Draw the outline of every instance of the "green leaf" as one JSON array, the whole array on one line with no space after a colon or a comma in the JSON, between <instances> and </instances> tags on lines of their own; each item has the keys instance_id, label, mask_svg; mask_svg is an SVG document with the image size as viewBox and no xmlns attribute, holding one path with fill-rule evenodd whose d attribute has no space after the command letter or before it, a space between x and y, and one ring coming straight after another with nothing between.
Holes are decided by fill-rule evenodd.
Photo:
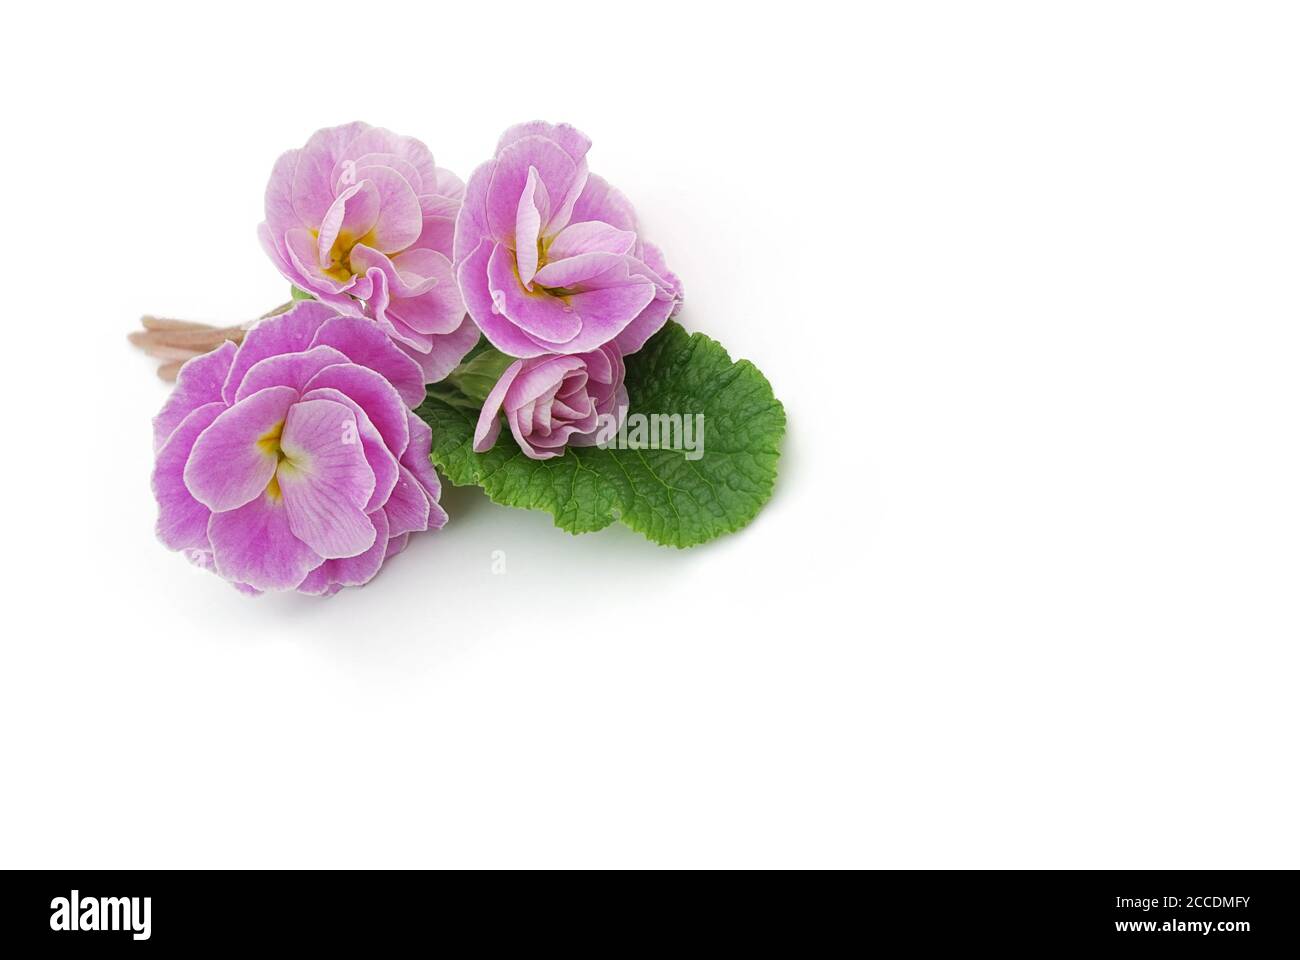
<instances>
[{"instance_id":1,"label":"green leaf","mask_svg":"<svg viewBox=\"0 0 1300 960\"><path fill-rule=\"evenodd\" d=\"M308 300L315 299L314 295L297 287L295 284L291 288L291 297L293 301Z\"/></svg>"},{"instance_id":2,"label":"green leaf","mask_svg":"<svg viewBox=\"0 0 1300 960\"><path fill-rule=\"evenodd\" d=\"M476 401L480 406L507 368L515 362L515 358L508 356L491 347L478 351L471 357L456 367L445 379L447 383L465 396Z\"/></svg>"},{"instance_id":3,"label":"green leaf","mask_svg":"<svg viewBox=\"0 0 1300 960\"><path fill-rule=\"evenodd\" d=\"M571 447L560 457L537 462L524 456L506 428L492 450L480 455L472 451L472 436L478 417L474 403L441 383L432 389L418 412L433 428L433 461L453 485L480 485L492 500L510 506L546 510L554 516L556 525L574 534L599 530L618 520L656 542L681 548L700 544L747 525L771 496L785 423L784 411L764 376L748 361L733 362L718 342L670 322L638 353L627 358L627 383L631 414L704 414L703 442L700 459L688 459L686 450ZM626 434L634 440L636 431L629 426Z\"/></svg>"}]
</instances>

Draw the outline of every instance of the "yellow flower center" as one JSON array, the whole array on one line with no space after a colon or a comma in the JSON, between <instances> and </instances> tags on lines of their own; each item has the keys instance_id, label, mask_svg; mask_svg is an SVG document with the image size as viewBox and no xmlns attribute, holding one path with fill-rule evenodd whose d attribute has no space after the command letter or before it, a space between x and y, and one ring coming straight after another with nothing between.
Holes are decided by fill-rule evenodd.
<instances>
[{"instance_id":1,"label":"yellow flower center","mask_svg":"<svg viewBox=\"0 0 1300 960\"><path fill-rule=\"evenodd\" d=\"M354 247L359 244L374 246L373 231L361 237L353 237L347 230L340 230L330 250L328 263L321 265L324 274L343 284L359 273L350 263L350 256ZM319 231L312 230L313 239L319 239Z\"/></svg>"},{"instance_id":2,"label":"yellow flower center","mask_svg":"<svg viewBox=\"0 0 1300 960\"><path fill-rule=\"evenodd\" d=\"M281 420L259 438L255 443L258 448L268 455L276 458L277 466L266 489L267 496L274 501L278 501L283 497L278 478L279 471L293 466L292 462L282 448L281 441L285 421Z\"/></svg>"}]
</instances>

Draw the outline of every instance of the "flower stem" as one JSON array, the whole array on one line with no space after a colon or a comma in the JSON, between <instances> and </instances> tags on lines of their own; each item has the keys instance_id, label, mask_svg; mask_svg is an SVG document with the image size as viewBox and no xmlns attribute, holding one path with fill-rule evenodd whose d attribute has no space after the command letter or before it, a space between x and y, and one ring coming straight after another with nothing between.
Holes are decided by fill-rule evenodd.
<instances>
[{"instance_id":1,"label":"flower stem","mask_svg":"<svg viewBox=\"0 0 1300 960\"><path fill-rule=\"evenodd\" d=\"M142 329L130 333L127 339L148 355L162 361L157 371L159 377L166 382L174 382L182 365L188 360L217 348L226 340L239 344L246 333L257 321L284 311L294 304L290 301L275 308L252 321L241 324L221 327L183 320L146 315L141 318Z\"/></svg>"}]
</instances>

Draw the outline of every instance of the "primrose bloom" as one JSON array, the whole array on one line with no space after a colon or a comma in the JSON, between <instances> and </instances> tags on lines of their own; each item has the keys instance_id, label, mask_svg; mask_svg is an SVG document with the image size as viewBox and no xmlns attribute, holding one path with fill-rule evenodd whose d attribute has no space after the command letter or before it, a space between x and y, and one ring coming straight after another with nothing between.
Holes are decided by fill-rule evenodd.
<instances>
[{"instance_id":1,"label":"primrose bloom","mask_svg":"<svg viewBox=\"0 0 1300 960\"><path fill-rule=\"evenodd\" d=\"M342 586L368 583L387 558L403 550L411 533L441 527L447 518L438 503L441 486L430 462L431 429L410 411L425 396L421 368L368 319L341 315L325 304L307 301L252 328L238 348L231 342L182 366L174 392L154 421L156 461L152 484L159 507L158 534L163 543L248 592L295 589L309 594L332 594Z\"/></svg>"},{"instance_id":2,"label":"primrose bloom","mask_svg":"<svg viewBox=\"0 0 1300 960\"><path fill-rule=\"evenodd\" d=\"M632 206L624 196L599 177L588 173L585 157L591 140L571 126L535 122L512 127L502 136L493 159L477 168L470 178L456 226L453 259L462 293L473 320L498 350L515 357L586 353L613 341L624 355L635 352L673 314L682 297L679 280L668 270L661 251L641 238Z\"/></svg>"},{"instance_id":3,"label":"primrose bloom","mask_svg":"<svg viewBox=\"0 0 1300 960\"><path fill-rule=\"evenodd\" d=\"M370 317L422 366L426 383L443 379L477 340L477 331L467 320L450 264L454 226L465 187L455 175L435 165L432 154L422 142L358 122L317 131L302 148L285 152L275 164L265 195L265 222L258 228L262 244L283 275L295 285L345 314Z\"/></svg>"},{"instance_id":4,"label":"primrose bloom","mask_svg":"<svg viewBox=\"0 0 1300 960\"><path fill-rule=\"evenodd\" d=\"M519 360L507 368L486 398L475 431L473 450L481 453L491 448L498 438L502 411L523 454L538 461L562 455L567 444L589 446L616 431L629 402L624 383L625 367L618 349L609 343L591 352L573 355L550 355Z\"/></svg>"}]
</instances>

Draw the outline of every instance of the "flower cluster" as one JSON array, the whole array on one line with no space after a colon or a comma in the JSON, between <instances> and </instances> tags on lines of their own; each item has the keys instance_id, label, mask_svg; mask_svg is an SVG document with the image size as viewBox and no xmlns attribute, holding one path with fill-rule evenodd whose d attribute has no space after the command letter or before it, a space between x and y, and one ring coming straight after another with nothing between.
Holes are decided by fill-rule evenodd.
<instances>
[{"instance_id":1,"label":"flower cluster","mask_svg":"<svg viewBox=\"0 0 1300 960\"><path fill-rule=\"evenodd\" d=\"M430 462L431 429L410 411L425 395L420 367L367 319L342 315L325 303L304 302L252 329L237 348L232 342L186 363L166 404L154 421L156 460L152 483L159 508L158 534L162 542L248 592L291 589L321 595L370 581L388 558L404 549L411 533L442 527L446 517L439 504L440 484Z\"/></svg>"},{"instance_id":2,"label":"flower cluster","mask_svg":"<svg viewBox=\"0 0 1300 960\"><path fill-rule=\"evenodd\" d=\"M474 447L480 452L494 445L499 429L497 411L504 406L509 427L522 451L531 458L544 459L562 454L567 443L592 442L598 414L626 412L622 357L635 352L662 327L681 301L681 283L667 268L660 250L641 237L633 208L623 195L586 167L590 139L572 127L537 122L512 127L500 138L495 156L472 173L456 225L452 259L469 314L496 350L522 361L509 367L483 409Z\"/></svg>"},{"instance_id":3,"label":"flower cluster","mask_svg":"<svg viewBox=\"0 0 1300 960\"><path fill-rule=\"evenodd\" d=\"M630 202L586 167L590 140L571 126L533 123L511 127L466 184L437 165L424 143L361 122L321 130L277 160L268 183L259 237L269 257L296 289L293 308L244 328L171 332L172 339L232 338L181 366L175 389L154 422L156 460L153 480L161 541L248 593L285 589L320 595L368 582L414 533L443 526L439 482L431 463L431 429L412 412L425 398L425 386L450 376L483 336L497 352L473 442L476 452L493 447L504 419L525 456L539 460L563 455L567 445L591 445L601 425L616 424L628 408L623 361L666 323L681 301L681 287L657 248L643 240Z\"/></svg>"},{"instance_id":4,"label":"flower cluster","mask_svg":"<svg viewBox=\"0 0 1300 960\"><path fill-rule=\"evenodd\" d=\"M342 313L372 318L393 340L421 364L427 383L443 379L475 344L479 332L466 320L464 305L453 276L450 259L455 221L465 187L453 173L436 166L432 154L422 142L361 123L353 123L316 132L303 147L283 154L276 163L265 193L265 221L258 230L262 244L283 275L299 288Z\"/></svg>"}]
</instances>

